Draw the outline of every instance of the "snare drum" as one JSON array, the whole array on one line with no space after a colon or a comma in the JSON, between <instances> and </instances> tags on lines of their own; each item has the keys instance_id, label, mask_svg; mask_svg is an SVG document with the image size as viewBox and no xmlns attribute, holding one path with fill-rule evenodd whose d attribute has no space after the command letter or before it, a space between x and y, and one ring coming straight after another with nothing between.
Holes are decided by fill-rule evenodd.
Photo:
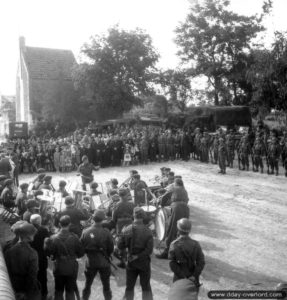
<instances>
[{"instance_id":1,"label":"snare drum","mask_svg":"<svg viewBox=\"0 0 287 300\"><path fill-rule=\"evenodd\" d=\"M156 235L159 241L162 242L166 237L168 226L169 221L171 216L171 207L163 207L159 209L155 217L155 227Z\"/></svg>"},{"instance_id":2,"label":"snare drum","mask_svg":"<svg viewBox=\"0 0 287 300\"><path fill-rule=\"evenodd\" d=\"M154 213L155 212L157 208L155 206L151 205L147 206L141 206L141 207L147 214L152 213Z\"/></svg>"}]
</instances>

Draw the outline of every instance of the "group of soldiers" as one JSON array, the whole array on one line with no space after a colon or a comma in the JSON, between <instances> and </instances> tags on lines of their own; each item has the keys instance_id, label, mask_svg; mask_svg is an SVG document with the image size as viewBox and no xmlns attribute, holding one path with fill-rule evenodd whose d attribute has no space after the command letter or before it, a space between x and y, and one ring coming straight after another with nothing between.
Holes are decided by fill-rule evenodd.
<instances>
[{"instance_id":1,"label":"group of soldiers","mask_svg":"<svg viewBox=\"0 0 287 300\"><path fill-rule=\"evenodd\" d=\"M111 200L106 210L91 208L84 200L80 208L76 204L76 199L69 194L66 189L66 182L60 180L57 192L61 192L64 199L65 207L50 219L47 215L47 211L43 209L43 202L41 196L44 190L55 190L52 184L52 177L44 173L45 169L40 169L37 176L33 182L33 193L28 194L28 183L22 183L15 200L12 193L12 179L6 179L1 197L12 208L14 204L21 219L11 227L16 237L6 245L4 254L12 285L18 299L47 299L48 292L47 279L48 257L52 259L54 266L53 270L55 285L54 300L63 299L64 291L67 299L80 299L80 293L77 286L78 266L77 260L86 254L85 274L86 280L81 299L89 299L94 278L99 273L103 288L103 295L106 300L112 299L112 292L110 286L110 276L118 267L126 269L126 287L123 299L129 300L134 299L134 289L137 278L139 276L144 300L154 299L150 282L151 276L151 256L153 252L154 240L153 233L149 227L150 218L141 206L146 203L145 192L151 192L136 170L130 171L130 177L128 181L128 187L119 188L117 180L112 178L109 194ZM187 279L197 293L199 286L199 277L204 267L204 255L198 242L190 238L191 224L189 217L188 197L181 176L177 176L168 168L162 168L160 179L163 188L171 194L169 205L172 209L167 247L164 252L155 256L159 258L169 259L171 270L174 274L173 281ZM85 200L90 199L94 195L99 195L97 182L90 182L90 190ZM116 266L112 261L112 254L120 260ZM88 221L87 227L83 229L82 221ZM131 198L130 189L134 189L134 199ZM151 199L156 202L156 197Z\"/></svg>"},{"instance_id":2,"label":"group of soldiers","mask_svg":"<svg viewBox=\"0 0 287 300\"><path fill-rule=\"evenodd\" d=\"M210 161L215 164L219 163L220 173L225 174L227 166L233 169L235 157L237 156L239 170L250 171L250 164L252 164L252 170L255 172L259 172L264 173L264 168L266 164L268 174L273 175L271 174L279 175L279 166L281 162L285 170L285 175L287 178L287 132L283 132L283 134L279 139L277 131L268 132L258 127L256 131L251 130L242 134L238 134L232 128L226 132L220 129L213 135L208 134L207 132L201 133L199 129L196 130L194 141L194 158L206 163Z\"/></svg>"}]
</instances>

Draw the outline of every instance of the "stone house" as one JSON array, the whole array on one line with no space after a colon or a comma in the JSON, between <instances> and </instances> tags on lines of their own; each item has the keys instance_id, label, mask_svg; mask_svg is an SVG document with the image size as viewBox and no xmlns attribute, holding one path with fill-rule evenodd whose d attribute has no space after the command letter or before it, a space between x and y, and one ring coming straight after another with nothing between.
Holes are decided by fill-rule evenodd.
<instances>
[{"instance_id":1,"label":"stone house","mask_svg":"<svg viewBox=\"0 0 287 300\"><path fill-rule=\"evenodd\" d=\"M74 100L75 92L72 80L72 68L76 62L73 53L69 50L51 49L47 48L31 47L26 46L24 37L19 37L19 58L16 81L16 121L27 122L30 130L36 122L44 119L55 122L61 118L65 112L69 102Z\"/></svg>"}]
</instances>

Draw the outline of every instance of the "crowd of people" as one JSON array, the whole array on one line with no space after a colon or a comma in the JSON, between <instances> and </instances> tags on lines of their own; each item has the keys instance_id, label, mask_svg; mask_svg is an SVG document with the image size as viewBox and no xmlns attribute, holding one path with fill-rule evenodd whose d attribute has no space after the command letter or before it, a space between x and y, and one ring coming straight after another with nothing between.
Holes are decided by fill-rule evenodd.
<instances>
[{"instance_id":1,"label":"crowd of people","mask_svg":"<svg viewBox=\"0 0 287 300\"><path fill-rule=\"evenodd\" d=\"M240 133L233 129L225 131L220 128L214 133L208 133L206 129L185 130L179 129L164 129L160 127L132 125L120 126L97 130L86 128L82 130L77 130L68 136L53 138L46 136L42 138L33 136L27 140L21 139L11 141L2 152L8 152L14 164L13 172L17 183L19 174L36 172L37 168L43 168L47 171L66 172L77 170L82 161L82 156L87 156L90 162L96 166L103 168L111 166L123 166L145 164L150 162L180 160L187 161L192 158L207 163L219 164L220 173L225 174L227 166L233 168L235 158L237 158L239 169L249 171L251 164L254 172L264 172L265 166L268 174L279 174L279 168L281 161L287 177L287 131L280 133L268 130L263 124L259 124L256 128Z\"/></svg>"},{"instance_id":2,"label":"crowd of people","mask_svg":"<svg viewBox=\"0 0 287 300\"><path fill-rule=\"evenodd\" d=\"M77 204L78 200L66 191L66 181L60 181L59 186L56 190L52 184L52 176L46 174L44 169L37 170L38 175L33 182L33 186L29 187L28 183L22 183L16 197L13 193L13 182L11 178L5 180L1 198L4 206L17 211L20 220L13 224L11 228L15 235L14 239L8 242L4 250L4 254L9 275L17 299L47 299L48 289L47 271L49 258L53 261L54 267L53 271L55 287L54 300L63 299L64 292L67 300L80 299L80 292L77 287L78 265L77 259L86 255L85 274L86 280L81 299L89 299L94 278L99 273L103 288L104 300L112 299L112 291L110 287L110 277L115 268L126 268L126 286L123 299L134 300L134 289L137 278L140 278L143 299L150 300L154 298L150 282L151 276L151 256L154 250L154 234L150 228L152 218L144 209L147 199L151 205L172 208L167 230L165 248L163 252L155 254L158 259L168 259L174 282L188 279L188 283L196 294L200 287L199 278L205 264L204 255L199 243L188 236L192 228L189 218L188 196L181 177L168 168L163 167L157 179L160 184L156 191L150 189L136 170L131 170L128 180L120 186L115 178L111 179L108 195L110 201L106 207L96 208L91 205L93 196L102 194L97 190L98 185L95 181L90 181L90 189L83 198L80 207ZM49 214L46 204L46 198L42 197L47 189L61 194L66 206L53 215ZM82 170L90 163L86 161L78 167ZM116 265L112 262L111 257L120 260ZM83 229L83 221L87 225ZM171 300L178 299L171 296Z\"/></svg>"}]
</instances>

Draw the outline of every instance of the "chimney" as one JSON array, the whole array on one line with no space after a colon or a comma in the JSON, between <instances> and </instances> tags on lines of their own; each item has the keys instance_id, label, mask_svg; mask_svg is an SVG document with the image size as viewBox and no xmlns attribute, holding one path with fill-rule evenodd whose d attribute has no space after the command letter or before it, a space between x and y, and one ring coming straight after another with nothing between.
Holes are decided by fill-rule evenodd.
<instances>
[{"instance_id":1,"label":"chimney","mask_svg":"<svg viewBox=\"0 0 287 300\"><path fill-rule=\"evenodd\" d=\"M26 51L25 38L26 37L20 36L19 38L19 42L20 52L25 52Z\"/></svg>"}]
</instances>

